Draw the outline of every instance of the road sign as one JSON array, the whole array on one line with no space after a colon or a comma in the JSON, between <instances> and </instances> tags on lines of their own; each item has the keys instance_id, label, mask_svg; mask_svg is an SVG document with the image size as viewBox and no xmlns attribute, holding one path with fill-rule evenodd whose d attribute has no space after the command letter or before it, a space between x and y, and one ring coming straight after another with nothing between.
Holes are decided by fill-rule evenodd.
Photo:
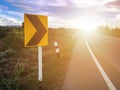
<instances>
[{"instance_id":1,"label":"road sign","mask_svg":"<svg viewBox=\"0 0 120 90\"><path fill-rule=\"evenodd\" d=\"M42 49L41 45L42 46L48 45L48 20L47 16L36 15L30 14L24 14L24 39L25 37L24 41L25 47L38 46L38 77L39 81L42 81Z\"/></svg>"},{"instance_id":2,"label":"road sign","mask_svg":"<svg viewBox=\"0 0 120 90\"><path fill-rule=\"evenodd\" d=\"M24 14L24 37L25 37L24 41L25 47L36 46L43 46L48 45L48 21L47 16L38 15L28 14Z\"/></svg>"}]
</instances>

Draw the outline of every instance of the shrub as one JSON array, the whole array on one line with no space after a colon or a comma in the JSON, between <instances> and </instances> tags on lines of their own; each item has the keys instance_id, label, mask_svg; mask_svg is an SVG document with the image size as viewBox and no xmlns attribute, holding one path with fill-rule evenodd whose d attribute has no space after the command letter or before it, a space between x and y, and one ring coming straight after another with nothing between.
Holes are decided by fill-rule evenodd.
<instances>
[{"instance_id":1,"label":"shrub","mask_svg":"<svg viewBox=\"0 0 120 90\"><path fill-rule=\"evenodd\" d=\"M14 76L10 76L12 77L5 79L7 78L2 79L0 83L0 90L19 90L20 86L20 74L22 73L23 69L23 68L19 66L16 70L14 74L12 75Z\"/></svg>"},{"instance_id":2,"label":"shrub","mask_svg":"<svg viewBox=\"0 0 120 90\"><path fill-rule=\"evenodd\" d=\"M15 50L21 50L23 47L23 34L20 32L13 31L9 33L6 37L2 39L3 43L3 50L5 50L11 48Z\"/></svg>"},{"instance_id":3,"label":"shrub","mask_svg":"<svg viewBox=\"0 0 120 90\"><path fill-rule=\"evenodd\" d=\"M0 59L7 58L11 57L12 56L17 52L12 49L8 49L3 52L0 52Z\"/></svg>"}]
</instances>

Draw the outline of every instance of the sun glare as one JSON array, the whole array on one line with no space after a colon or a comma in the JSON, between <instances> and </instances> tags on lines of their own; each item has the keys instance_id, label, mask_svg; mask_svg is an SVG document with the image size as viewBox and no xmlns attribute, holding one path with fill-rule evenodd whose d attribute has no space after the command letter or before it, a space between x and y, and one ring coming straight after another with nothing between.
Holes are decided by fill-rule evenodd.
<instances>
[{"instance_id":1,"label":"sun glare","mask_svg":"<svg viewBox=\"0 0 120 90\"><path fill-rule=\"evenodd\" d=\"M83 17L80 19L75 23L77 28L81 30L82 30L83 33L92 33L96 30L98 25L99 25L99 20L98 20L94 17L95 18L91 17Z\"/></svg>"}]
</instances>

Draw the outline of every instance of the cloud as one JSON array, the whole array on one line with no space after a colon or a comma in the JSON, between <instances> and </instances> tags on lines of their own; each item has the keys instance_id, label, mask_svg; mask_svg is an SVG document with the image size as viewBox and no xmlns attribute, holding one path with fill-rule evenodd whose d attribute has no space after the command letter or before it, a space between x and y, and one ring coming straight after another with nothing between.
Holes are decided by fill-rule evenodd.
<instances>
[{"instance_id":1,"label":"cloud","mask_svg":"<svg viewBox=\"0 0 120 90\"><path fill-rule=\"evenodd\" d=\"M12 5L20 8L21 8L25 10L32 11L36 11L36 10L29 6L27 6L19 4L14 4Z\"/></svg>"},{"instance_id":2,"label":"cloud","mask_svg":"<svg viewBox=\"0 0 120 90\"><path fill-rule=\"evenodd\" d=\"M115 0L98 0L104 5L110 2L117 1Z\"/></svg>"},{"instance_id":3,"label":"cloud","mask_svg":"<svg viewBox=\"0 0 120 90\"><path fill-rule=\"evenodd\" d=\"M116 0L111 2L110 2L106 4L108 7L115 7L120 9L120 0Z\"/></svg>"},{"instance_id":4,"label":"cloud","mask_svg":"<svg viewBox=\"0 0 120 90\"><path fill-rule=\"evenodd\" d=\"M8 9L8 7L3 5L0 5L0 8L4 10Z\"/></svg>"},{"instance_id":5,"label":"cloud","mask_svg":"<svg viewBox=\"0 0 120 90\"><path fill-rule=\"evenodd\" d=\"M117 14L116 16L116 20L120 20L120 14Z\"/></svg>"},{"instance_id":6,"label":"cloud","mask_svg":"<svg viewBox=\"0 0 120 90\"><path fill-rule=\"evenodd\" d=\"M23 17L24 14L19 12L12 11L8 11L5 13L9 13L7 14L19 17Z\"/></svg>"},{"instance_id":7,"label":"cloud","mask_svg":"<svg viewBox=\"0 0 120 90\"><path fill-rule=\"evenodd\" d=\"M104 7L103 10L107 12L120 12L120 10L118 8L112 7L108 8L110 7Z\"/></svg>"},{"instance_id":8,"label":"cloud","mask_svg":"<svg viewBox=\"0 0 120 90\"><path fill-rule=\"evenodd\" d=\"M67 0L66 1L64 0L56 0L55 3L53 3L49 2L48 5L51 6L66 6L67 5L67 1L66 3Z\"/></svg>"},{"instance_id":9,"label":"cloud","mask_svg":"<svg viewBox=\"0 0 120 90\"><path fill-rule=\"evenodd\" d=\"M8 26L17 25L21 25L22 22L21 21L17 21L16 19L6 15L2 15L1 13L0 18L0 25L3 26Z\"/></svg>"},{"instance_id":10,"label":"cloud","mask_svg":"<svg viewBox=\"0 0 120 90\"><path fill-rule=\"evenodd\" d=\"M120 28L120 14L117 14L115 18L115 20L118 28L119 26Z\"/></svg>"},{"instance_id":11,"label":"cloud","mask_svg":"<svg viewBox=\"0 0 120 90\"><path fill-rule=\"evenodd\" d=\"M44 1L39 0L33 1L35 0L31 0L27 1L27 0L22 1L24 0L20 0L16 2L16 0L5 0L8 2L12 4L18 4L25 5L29 5L34 7L35 6L62 6L66 5L67 1L66 3L67 0L42 0Z\"/></svg>"},{"instance_id":12,"label":"cloud","mask_svg":"<svg viewBox=\"0 0 120 90\"><path fill-rule=\"evenodd\" d=\"M109 2L105 3L104 7L105 6L104 10L105 9L106 11L113 12L120 12L120 1L118 0L110 0Z\"/></svg>"},{"instance_id":13,"label":"cloud","mask_svg":"<svg viewBox=\"0 0 120 90\"><path fill-rule=\"evenodd\" d=\"M12 0L5 0L8 2L12 3L14 1Z\"/></svg>"},{"instance_id":14,"label":"cloud","mask_svg":"<svg viewBox=\"0 0 120 90\"><path fill-rule=\"evenodd\" d=\"M23 20L23 13L15 11L12 11L8 9L9 8L3 5L0 5L0 7L3 7L1 8L0 9L0 25L5 26L9 25L7 26L14 25L21 25L21 23Z\"/></svg>"},{"instance_id":15,"label":"cloud","mask_svg":"<svg viewBox=\"0 0 120 90\"><path fill-rule=\"evenodd\" d=\"M105 18L104 21L104 25L107 25L111 27L120 27L120 14L116 14L113 18Z\"/></svg>"},{"instance_id":16,"label":"cloud","mask_svg":"<svg viewBox=\"0 0 120 90\"><path fill-rule=\"evenodd\" d=\"M96 6L100 4L99 2L101 1L97 0L71 0L71 2L75 5L73 6L83 7L81 8L91 7L92 5L92 7Z\"/></svg>"}]
</instances>

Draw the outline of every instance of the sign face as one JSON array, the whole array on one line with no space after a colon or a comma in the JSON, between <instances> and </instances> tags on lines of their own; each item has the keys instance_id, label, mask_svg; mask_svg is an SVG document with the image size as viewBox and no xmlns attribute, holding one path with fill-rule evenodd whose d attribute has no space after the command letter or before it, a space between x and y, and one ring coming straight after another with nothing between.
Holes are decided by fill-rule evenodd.
<instances>
[{"instance_id":1,"label":"sign face","mask_svg":"<svg viewBox=\"0 0 120 90\"><path fill-rule=\"evenodd\" d=\"M28 14L24 14L24 41L25 47L38 46L44 46L48 45L48 20L47 16L38 15Z\"/></svg>"}]
</instances>

